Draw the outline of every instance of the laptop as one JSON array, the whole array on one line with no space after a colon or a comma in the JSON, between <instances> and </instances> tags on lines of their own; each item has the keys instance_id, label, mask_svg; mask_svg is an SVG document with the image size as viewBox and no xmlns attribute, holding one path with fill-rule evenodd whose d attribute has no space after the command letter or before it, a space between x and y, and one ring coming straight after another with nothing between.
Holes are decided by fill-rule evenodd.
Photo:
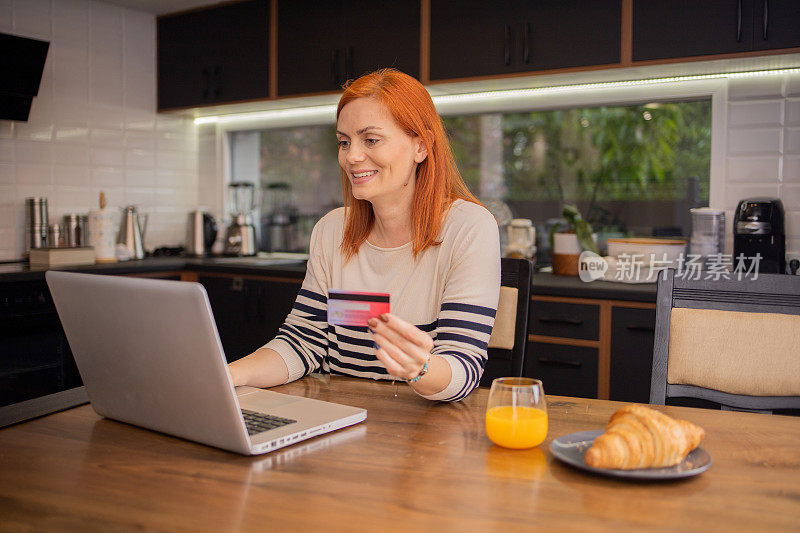
<instances>
[{"instance_id":1,"label":"laptop","mask_svg":"<svg viewBox=\"0 0 800 533\"><path fill-rule=\"evenodd\" d=\"M366 419L367 410L250 387L233 387L205 288L199 283L48 271L45 276L75 360L93 409L101 416L245 455L266 453L312 437L358 423Z\"/></svg>"}]
</instances>

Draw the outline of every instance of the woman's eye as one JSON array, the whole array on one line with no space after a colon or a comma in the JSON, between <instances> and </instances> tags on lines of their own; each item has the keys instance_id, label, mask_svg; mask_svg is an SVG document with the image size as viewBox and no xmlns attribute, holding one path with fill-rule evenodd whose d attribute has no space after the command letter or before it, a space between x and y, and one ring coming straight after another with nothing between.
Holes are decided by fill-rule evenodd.
<instances>
[{"instance_id":1,"label":"woman's eye","mask_svg":"<svg viewBox=\"0 0 800 533\"><path fill-rule=\"evenodd\" d=\"M367 138L366 140L365 138L365 143L369 146L374 146L379 140L380 139L372 138Z\"/></svg>"},{"instance_id":2,"label":"woman's eye","mask_svg":"<svg viewBox=\"0 0 800 533\"><path fill-rule=\"evenodd\" d=\"M349 145L349 141L345 140L339 140L338 142L337 140L338 147L341 149L346 149Z\"/></svg>"}]
</instances>

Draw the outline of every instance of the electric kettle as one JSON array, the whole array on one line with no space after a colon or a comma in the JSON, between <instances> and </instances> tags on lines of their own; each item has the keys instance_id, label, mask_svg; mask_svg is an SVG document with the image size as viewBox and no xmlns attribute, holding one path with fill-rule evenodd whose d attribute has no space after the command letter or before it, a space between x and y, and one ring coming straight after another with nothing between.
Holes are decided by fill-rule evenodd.
<instances>
[{"instance_id":1,"label":"electric kettle","mask_svg":"<svg viewBox=\"0 0 800 533\"><path fill-rule=\"evenodd\" d=\"M144 229L140 224L140 216L137 212L136 207L131 205L124 207L117 241L118 256L125 255L132 259L142 259L146 256L143 244L147 223L148 215L141 215L144 219Z\"/></svg>"},{"instance_id":2,"label":"electric kettle","mask_svg":"<svg viewBox=\"0 0 800 533\"><path fill-rule=\"evenodd\" d=\"M191 256L202 256L209 255L217 236L218 230L216 220L208 213L202 210L189 212L189 219L186 243L187 247L187 254Z\"/></svg>"}]
</instances>

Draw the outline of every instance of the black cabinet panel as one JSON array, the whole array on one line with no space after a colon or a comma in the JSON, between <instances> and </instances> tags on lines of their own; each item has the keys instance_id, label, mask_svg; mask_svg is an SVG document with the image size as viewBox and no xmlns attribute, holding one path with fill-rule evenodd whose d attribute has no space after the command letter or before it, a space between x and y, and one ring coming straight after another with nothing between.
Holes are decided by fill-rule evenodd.
<instances>
[{"instance_id":1,"label":"black cabinet panel","mask_svg":"<svg viewBox=\"0 0 800 533\"><path fill-rule=\"evenodd\" d=\"M158 19L158 108L162 109L263 98L268 97L269 49L269 0L250 0Z\"/></svg>"},{"instance_id":2,"label":"black cabinet panel","mask_svg":"<svg viewBox=\"0 0 800 533\"><path fill-rule=\"evenodd\" d=\"M532 342L529 342L524 367L523 376L535 378L542 381L547 394L593 398L597 398L598 360L598 349L581 347Z\"/></svg>"},{"instance_id":3,"label":"black cabinet panel","mask_svg":"<svg viewBox=\"0 0 800 533\"><path fill-rule=\"evenodd\" d=\"M754 38L754 48L760 50L795 47L800 46L800 0L756 0L755 5L754 28L753 32Z\"/></svg>"},{"instance_id":4,"label":"black cabinet panel","mask_svg":"<svg viewBox=\"0 0 800 533\"><path fill-rule=\"evenodd\" d=\"M751 50L753 46L753 0L633 0L633 60L635 61L742 52Z\"/></svg>"},{"instance_id":5,"label":"black cabinet panel","mask_svg":"<svg viewBox=\"0 0 800 533\"><path fill-rule=\"evenodd\" d=\"M419 77L420 35L420 4L404 0L387 0L380 2L356 0L347 3L319 2L312 0L294 0L278 2L278 95L289 95L339 90L345 82L369 71L387 67L394 67L414 77Z\"/></svg>"},{"instance_id":6,"label":"black cabinet panel","mask_svg":"<svg viewBox=\"0 0 800 533\"><path fill-rule=\"evenodd\" d=\"M431 0L431 40L430 79L446 79L603 64L618 63L620 59L621 5L620 0L518 0L499 3L488 3L481 0Z\"/></svg>"},{"instance_id":7,"label":"black cabinet panel","mask_svg":"<svg viewBox=\"0 0 800 533\"><path fill-rule=\"evenodd\" d=\"M649 403L655 320L655 310L618 307L613 307L612 313L610 388L610 400Z\"/></svg>"},{"instance_id":8,"label":"black cabinet panel","mask_svg":"<svg viewBox=\"0 0 800 533\"><path fill-rule=\"evenodd\" d=\"M198 280L205 288L208 294L218 331L228 362L234 361L252 352L273 338L294 304L301 280L296 283L276 282L245 279L238 277L199 276Z\"/></svg>"},{"instance_id":9,"label":"black cabinet panel","mask_svg":"<svg viewBox=\"0 0 800 533\"><path fill-rule=\"evenodd\" d=\"M579 304L532 300L530 307L529 329L532 333L542 335L578 339L597 340L599 332L599 306Z\"/></svg>"}]
</instances>

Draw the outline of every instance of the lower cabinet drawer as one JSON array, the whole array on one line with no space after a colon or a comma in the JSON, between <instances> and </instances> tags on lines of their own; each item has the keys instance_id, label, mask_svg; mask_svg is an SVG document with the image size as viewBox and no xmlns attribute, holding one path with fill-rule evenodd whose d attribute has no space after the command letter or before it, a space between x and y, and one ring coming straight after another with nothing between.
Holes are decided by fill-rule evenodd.
<instances>
[{"instance_id":1,"label":"lower cabinet drawer","mask_svg":"<svg viewBox=\"0 0 800 533\"><path fill-rule=\"evenodd\" d=\"M598 360L598 349L592 348L532 342L528 346L523 372L524 376L542 380L546 394L592 398L597 398Z\"/></svg>"}]
</instances>

